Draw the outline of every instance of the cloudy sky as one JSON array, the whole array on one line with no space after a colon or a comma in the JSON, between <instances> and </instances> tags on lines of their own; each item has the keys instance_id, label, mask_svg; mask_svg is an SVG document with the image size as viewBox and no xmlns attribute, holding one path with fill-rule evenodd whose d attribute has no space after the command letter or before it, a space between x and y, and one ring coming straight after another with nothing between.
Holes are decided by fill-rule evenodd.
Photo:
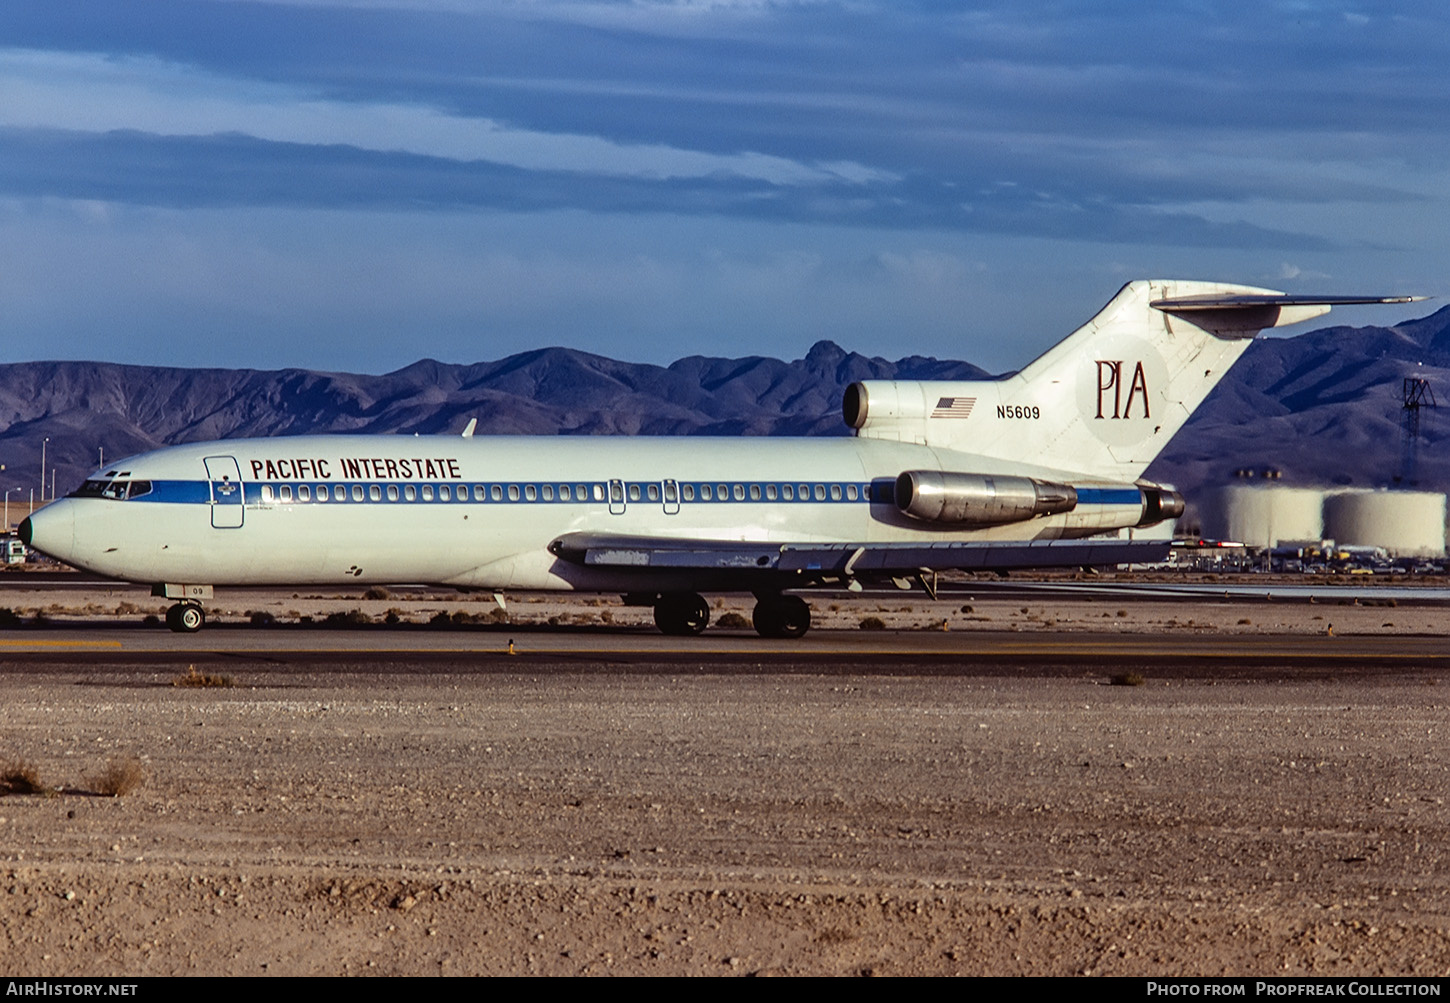
<instances>
[{"instance_id":1,"label":"cloudy sky","mask_svg":"<svg viewBox=\"0 0 1450 1003\"><path fill-rule=\"evenodd\" d=\"M424 356L465 363L554 344L654 363L692 354L799 356L822 337L871 355L927 354L1013 369L1090 315L1129 278L1215 278L1302 292L1450 294L1450 15L1438 0L1415 2L905 2L320 0L290 3L0 0L0 361L70 358L195 366L307 367L382 373ZM1392 322L1444 304L1342 312L1346 323Z\"/></svg>"}]
</instances>

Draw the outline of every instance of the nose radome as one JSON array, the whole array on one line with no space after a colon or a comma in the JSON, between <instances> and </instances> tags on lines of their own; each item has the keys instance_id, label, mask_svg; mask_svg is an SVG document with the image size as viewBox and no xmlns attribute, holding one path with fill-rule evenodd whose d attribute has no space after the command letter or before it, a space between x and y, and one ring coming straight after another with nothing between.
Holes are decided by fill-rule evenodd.
<instances>
[{"instance_id":1,"label":"nose radome","mask_svg":"<svg viewBox=\"0 0 1450 1003\"><path fill-rule=\"evenodd\" d=\"M19 537L24 544L59 560L70 560L75 541L75 523L73 507L69 499L63 499L34 512L22 521L18 529Z\"/></svg>"}]
</instances>

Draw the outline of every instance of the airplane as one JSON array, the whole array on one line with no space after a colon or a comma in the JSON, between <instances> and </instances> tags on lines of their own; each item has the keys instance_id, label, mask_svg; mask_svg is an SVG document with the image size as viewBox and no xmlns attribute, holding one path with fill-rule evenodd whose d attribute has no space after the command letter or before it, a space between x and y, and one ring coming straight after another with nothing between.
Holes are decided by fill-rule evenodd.
<instances>
[{"instance_id":1,"label":"airplane","mask_svg":"<svg viewBox=\"0 0 1450 1003\"><path fill-rule=\"evenodd\" d=\"M214 586L423 584L493 592L502 605L505 589L619 593L627 604L653 606L655 622L667 635L699 635L710 619L703 592L754 593L753 627L764 637L800 637L810 628L810 607L796 592L820 585L859 590L864 582L933 589L937 572L1107 565L1162 560L1168 543L1102 536L1178 518L1185 508L1179 493L1140 476L1260 331L1322 316L1334 305L1412 302L1422 297L1300 296L1247 286L1184 280L1131 281L1089 322L1017 373L978 381L862 381L848 387L842 405L851 438L750 438L473 436L473 420L462 436L306 436L191 443L133 456L92 473L76 491L27 517L19 529L22 542L66 563L114 579L152 585L154 595L175 599L165 618L175 632L199 631Z\"/></svg>"}]
</instances>

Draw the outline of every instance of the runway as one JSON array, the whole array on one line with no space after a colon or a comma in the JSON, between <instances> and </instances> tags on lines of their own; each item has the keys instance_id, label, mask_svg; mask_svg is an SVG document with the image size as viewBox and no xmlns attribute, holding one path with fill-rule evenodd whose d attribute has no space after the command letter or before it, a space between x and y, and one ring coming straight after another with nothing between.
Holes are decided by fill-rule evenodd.
<instances>
[{"instance_id":1,"label":"runway","mask_svg":"<svg viewBox=\"0 0 1450 1003\"><path fill-rule=\"evenodd\" d=\"M102 623L78 623L59 628L28 628L0 633L0 666L11 671L79 664L94 672L116 672L168 665L245 666L254 671L403 671L460 673L557 672L663 673L678 672L990 676L1004 675L1109 675L1131 671L1150 678L1262 678L1275 675L1436 675L1450 670L1450 645L1443 636L1418 635L1305 636L1226 634L1092 634L1074 631L818 631L795 641L766 640L740 630L684 639L661 636L642 628L563 628L515 626L453 629L368 627L353 629L221 625L192 636Z\"/></svg>"}]
</instances>

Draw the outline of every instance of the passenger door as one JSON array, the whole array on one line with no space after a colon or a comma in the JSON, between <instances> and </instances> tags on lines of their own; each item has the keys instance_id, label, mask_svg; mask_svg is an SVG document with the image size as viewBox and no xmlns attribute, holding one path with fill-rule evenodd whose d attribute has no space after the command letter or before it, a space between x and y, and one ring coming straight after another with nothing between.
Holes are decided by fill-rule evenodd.
<instances>
[{"instance_id":1,"label":"passenger door","mask_svg":"<svg viewBox=\"0 0 1450 1003\"><path fill-rule=\"evenodd\" d=\"M210 487L211 525L215 528L226 529L242 527L244 518L244 490L237 461L231 456L212 456L204 459Z\"/></svg>"}]
</instances>

